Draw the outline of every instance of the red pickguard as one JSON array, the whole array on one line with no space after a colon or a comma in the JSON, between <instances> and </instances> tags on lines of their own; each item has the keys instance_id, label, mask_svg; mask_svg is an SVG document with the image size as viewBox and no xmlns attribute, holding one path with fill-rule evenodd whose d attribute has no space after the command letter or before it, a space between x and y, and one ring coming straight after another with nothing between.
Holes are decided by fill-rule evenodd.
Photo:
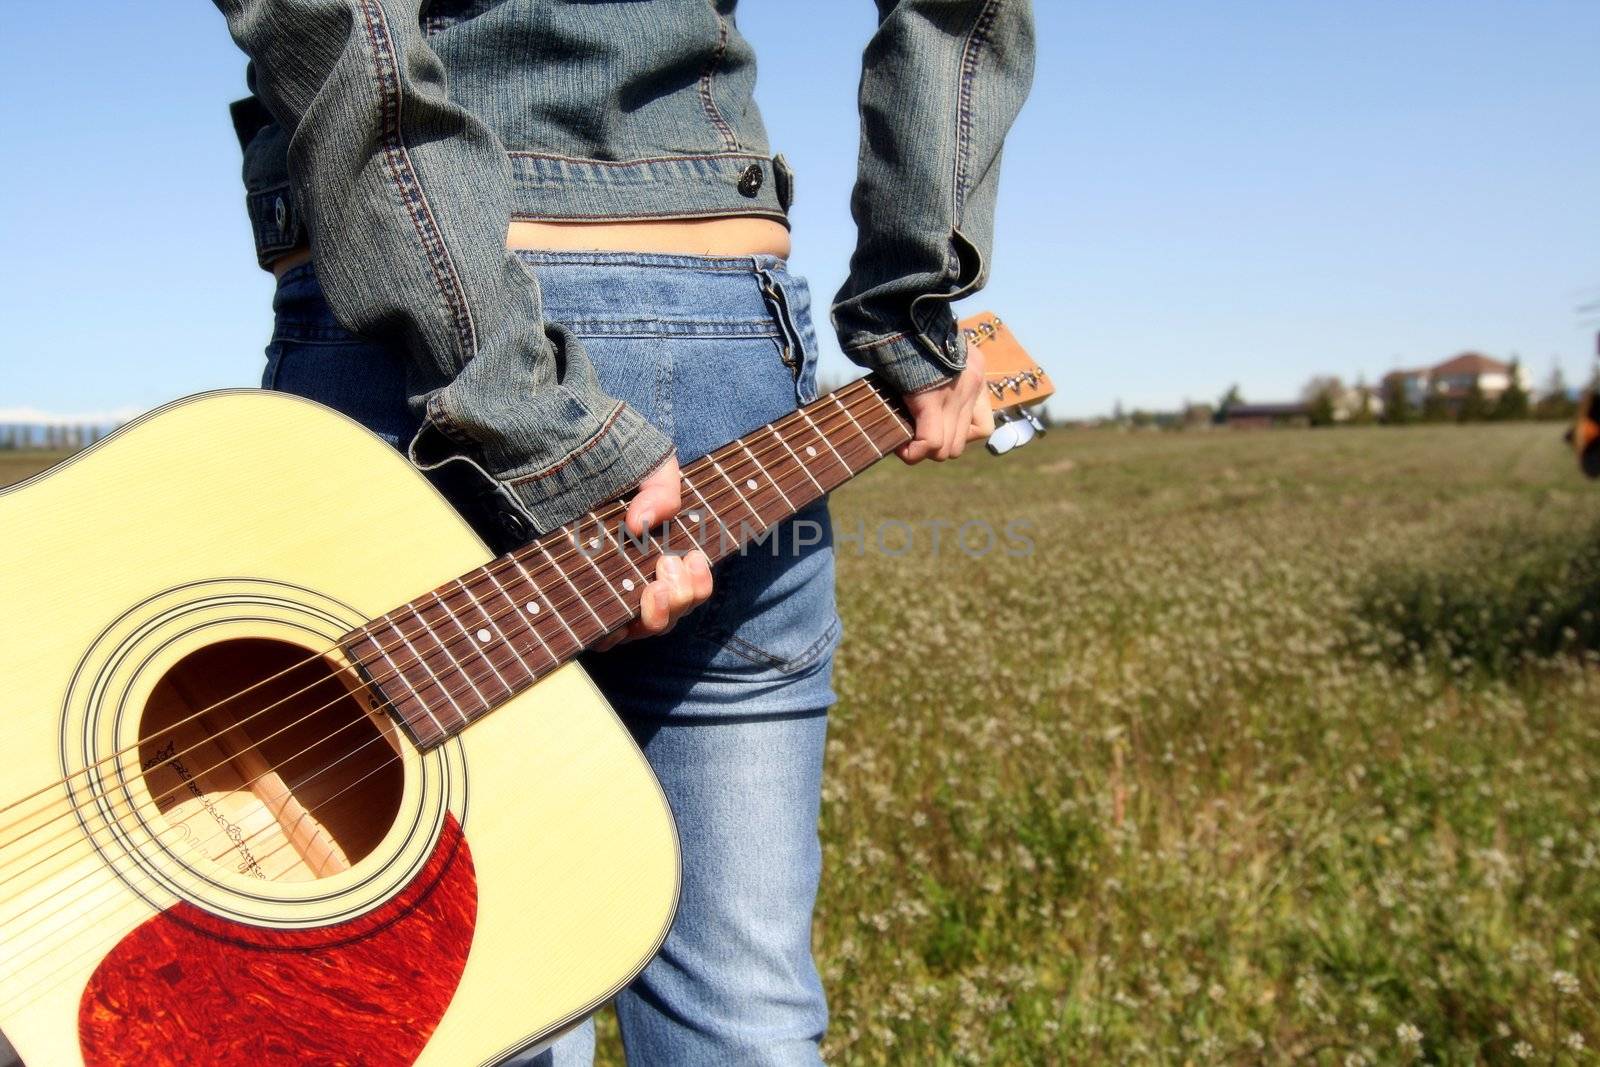
<instances>
[{"instance_id":1,"label":"red pickguard","mask_svg":"<svg viewBox=\"0 0 1600 1067\"><path fill-rule=\"evenodd\" d=\"M427 1043L458 987L472 940L477 904L475 874L463 833L451 818L420 876L382 907L345 923L308 930L265 929L219 919L185 902L137 927L100 963L80 1002L79 1031L83 1058L90 1067L181 1064L214 1067L265 1067L310 1064L356 1064L379 1067L412 1063Z\"/></svg>"}]
</instances>

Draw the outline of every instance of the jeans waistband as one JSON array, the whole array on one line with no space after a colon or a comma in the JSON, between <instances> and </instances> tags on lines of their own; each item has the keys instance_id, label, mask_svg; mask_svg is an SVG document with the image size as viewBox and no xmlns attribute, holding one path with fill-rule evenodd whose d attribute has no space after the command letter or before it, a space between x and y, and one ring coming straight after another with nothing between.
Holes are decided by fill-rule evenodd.
<instances>
[{"instance_id":1,"label":"jeans waistband","mask_svg":"<svg viewBox=\"0 0 1600 1067\"><path fill-rule=\"evenodd\" d=\"M517 251L517 256L528 265L539 284L546 317L588 333L649 333L666 326L724 335L775 336L782 333L771 303L774 291L791 291L801 282L789 273L783 260L771 255L728 257L625 252Z\"/></svg>"},{"instance_id":2,"label":"jeans waistband","mask_svg":"<svg viewBox=\"0 0 1600 1067\"><path fill-rule=\"evenodd\" d=\"M585 266L658 268L710 273L755 273L763 270L784 271L787 263L782 258L766 254L739 256L714 256L616 251L556 251L517 249L513 254L534 268L546 266Z\"/></svg>"},{"instance_id":3,"label":"jeans waistband","mask_svg":"<svg viewBox=\"0 0 1600 1067\"><path fill-rule=\"evenodd\" d=\"M784 330L774 303L793 308L809 308L809 294L803 279L790 273L784 260L770 255L727 257L625 252L519 250L514 254L531 268L540 288L545 318L591 333L648 334L662 329L730 336L783 336ZM326 307L313 262L291 268L278 279L273 305L280 325L289 320L328 327L331 337L344 336Z\"/></svg>"}]
</instances>

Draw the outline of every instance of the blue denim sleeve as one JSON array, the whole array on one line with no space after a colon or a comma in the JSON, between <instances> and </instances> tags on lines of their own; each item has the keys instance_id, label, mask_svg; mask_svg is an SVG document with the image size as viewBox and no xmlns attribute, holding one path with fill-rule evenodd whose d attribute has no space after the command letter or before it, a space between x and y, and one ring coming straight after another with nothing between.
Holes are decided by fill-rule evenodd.
<instances>
[{"instance_id":1,"label":"blue denim sleeve","mask_svg":"<svg viewBox=\"0 0 1600 1067\"><path fill-rule=\"evenodd\" d=\"M907 394L939 385L965 366L966 350L949 304L978 290L986 283L1003 140L1027 96L1032 80L1035 50L1032 7L1029 0L878 0L880 24L865 50L860 88L861 137L858 175L851 202L859 236L847 280L836 297L831 316L845 353Z\"/></svg>"},{"instance_id":2,"label":"blue denim sleeve","mask_svg":"<svg viewBox=\"0 0 1600 1067\"><path fill-rule=\"evenodd\" d=\"M337 318L350 330L396 346L407 355L407 391L425 426L411 448L415 460L465 453L514 490L542 531L552 529L636 484L672 452L672 443L629 407L603 394L578 339L543 319L539 290L530 272L504 246L511 210L509 161L503 146L484 123L448 98L442 65L419 29L419 0L216 0L235 41L252 59L252 87L290 136L288 158L295 199L304 214L319 278Z\"/></svg>"}]
</instances>

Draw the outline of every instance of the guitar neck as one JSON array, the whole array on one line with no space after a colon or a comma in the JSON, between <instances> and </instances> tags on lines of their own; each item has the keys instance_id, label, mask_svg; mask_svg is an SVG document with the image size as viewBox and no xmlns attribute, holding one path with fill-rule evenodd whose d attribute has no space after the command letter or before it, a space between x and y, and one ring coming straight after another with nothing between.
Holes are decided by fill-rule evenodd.
<instances>
[{"instance_id":1,"label":"guitar neck","mask_svg":"<svg viewBox=\"0 0 1600 1067\"><path fill-rule=\"evenodd\" d=\"M621 502L598 508L570 524L416 598L343 637L341 648L384 696L419 748L437 746L639 615L642 591L660 556L700 549L713 563L770 534L771 529L911 439L913 431L897 403L871 377L854 381L686 466L682 472L682 507L675 519L637 539L625 531Z\"/></svg>"}]
</instances>

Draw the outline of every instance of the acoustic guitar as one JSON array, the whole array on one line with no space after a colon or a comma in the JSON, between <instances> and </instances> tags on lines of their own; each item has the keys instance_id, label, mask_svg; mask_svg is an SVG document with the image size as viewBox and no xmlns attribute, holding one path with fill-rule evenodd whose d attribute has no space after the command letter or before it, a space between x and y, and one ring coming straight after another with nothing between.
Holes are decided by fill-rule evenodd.
<instances>
[{"instance_id":1,"label":"acoustic guitar","mask_svg":"<svg viewBox=\"0 0 1600 1067\"><path fill-rule=\"evenodd\" d=\"M552 1041L627 984L658 948L673 917L680 874L673 821L642 753L573 658L638 615L641 590L660 552L702 548L714 562L869 466L912 436L900 406L871 379L857 380L685 467L680 516L637 541L621 531L619 502L497 558L399 452L345 417L301 398L258 390L215 393L180 401L129 424L87 451L0 495L6 774L0 792L0 1027L30 1067L141 1065L482 1064Z\"/></svg>"}]
</instances>

